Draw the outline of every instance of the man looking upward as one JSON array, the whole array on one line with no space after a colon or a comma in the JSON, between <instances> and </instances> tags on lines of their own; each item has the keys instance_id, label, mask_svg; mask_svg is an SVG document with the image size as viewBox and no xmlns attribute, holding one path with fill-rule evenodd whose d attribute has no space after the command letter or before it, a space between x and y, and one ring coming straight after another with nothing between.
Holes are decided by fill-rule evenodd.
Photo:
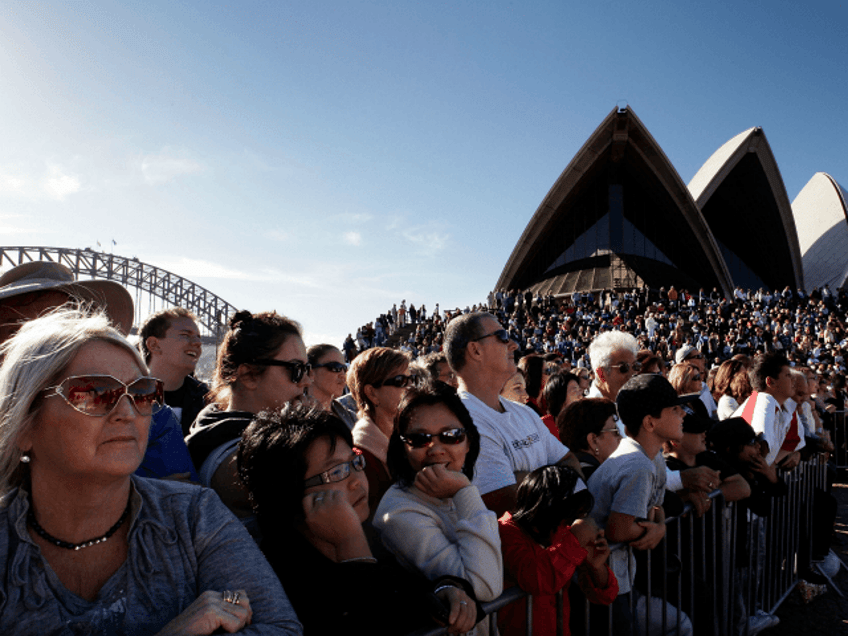
<instances>
[{"instance_id":1,"label":"man looking upward","mask_svg":"<svg viewBox=\"0 0 848 636\"><path fill-rule=\"evenodd\" d=\"M478 488L486 505L500 516L506 511L514 509L517 486L527 473L543 465L561 463L573 468L582 475L577 462L566 447L550 433L536 413L528 407L502 398L499 394L503 386L517 371L513 354L517 347L495 317L485 311L459 315L449 323L445 335L445 350L448 362L458 378L460 398L468 409L480 434L480 451L474 483Z\"/></svg>"},{"instance_id":2,"label":"man looking upward","mask_svg":"<svg viewBox=\"0 0 848 636\"><path fill-rule=\"evenodd\" d=\"M194 314L182 307L174 307L154 313L147 318L139 331L139 348L149 368L151 375L160 379L164 382L166 404L171 407L180 422L184 437L188 434L189 428L200 411L205 406L204 397L208 391L207 385L192 377L201 354L201 339Z\"/></svg>"}]
</instances>

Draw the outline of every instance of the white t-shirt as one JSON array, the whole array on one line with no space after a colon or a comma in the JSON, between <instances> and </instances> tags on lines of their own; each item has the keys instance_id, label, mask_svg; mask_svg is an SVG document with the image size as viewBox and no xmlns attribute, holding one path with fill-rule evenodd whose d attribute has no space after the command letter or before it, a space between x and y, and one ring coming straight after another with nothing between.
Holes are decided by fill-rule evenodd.
<instances>
[{"instance_id":1,"label":"white t-shirt","mask_svg":"<svg viewBox=\"0 0 848 636\"><path fill-rule=\"evenodd\" d=\"M468 392L460 391L459 395L468 410L480 434L480 452L475 468L474 483L482 495L516 484L514 473L520 471L531 471L542 466L558 463L570 450L553 436L538 416L530 407L500 398L500 403L506 412L499 413Z\"/></svg>"}]
</instances>

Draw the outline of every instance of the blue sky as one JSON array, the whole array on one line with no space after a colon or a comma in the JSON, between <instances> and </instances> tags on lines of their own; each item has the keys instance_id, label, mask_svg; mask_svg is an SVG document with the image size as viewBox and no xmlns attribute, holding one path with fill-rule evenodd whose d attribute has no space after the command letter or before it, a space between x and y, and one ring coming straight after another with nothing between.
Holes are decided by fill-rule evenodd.
<instances>
[{"instance_id":1,"label":"blue sky","mask_svg":"<svg viewBox=\"0 0 848 636\"><path fill-rule=\"evenodd\" d=\"M403 298L417 305L465 306L484 299L533 213L564 167L613 107L629 103L687 183L718 146L749 127L762 125L778 163L791 201L817 170L827 172L844 186L848 180L846 5L839 2L790 3L594 2L170 2L7 3L0 10L0 244L109 248L188 277L238 306L257 311L273 308L302 322L308 344L340 339Z\"/></svg>"}]
</instances>

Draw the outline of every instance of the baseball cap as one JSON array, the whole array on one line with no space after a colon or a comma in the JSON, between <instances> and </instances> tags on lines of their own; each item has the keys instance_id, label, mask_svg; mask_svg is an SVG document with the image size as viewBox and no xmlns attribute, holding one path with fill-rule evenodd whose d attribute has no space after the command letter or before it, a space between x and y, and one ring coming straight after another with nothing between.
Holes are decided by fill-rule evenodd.
<instances>
[{"instance_id":1,"label":"baseball cap","mask_svg":"<svg viewBox=\"0 0 848 636\"><path fill-rule=\"evenodd\" d=\"M684 345L678 349L675 355L675 362L678 364L684 362L687 357L694 352L699 353L698 349L690 345Z\"/></svg>"},{"instance_id":2,"label":"baseball cap","mask_svg":"<svg viewBox=\"0 0 848 636\"><path fill-rule=\"evenodd\" d=\"M639 430L642 421L646 415L654 415L668 407L687 404L699 400L699 394L678 395L672 385L661 374L640 374L630 379L620 390L616 399L619 417L628 429Z\"/></svg>"}]
</instances>

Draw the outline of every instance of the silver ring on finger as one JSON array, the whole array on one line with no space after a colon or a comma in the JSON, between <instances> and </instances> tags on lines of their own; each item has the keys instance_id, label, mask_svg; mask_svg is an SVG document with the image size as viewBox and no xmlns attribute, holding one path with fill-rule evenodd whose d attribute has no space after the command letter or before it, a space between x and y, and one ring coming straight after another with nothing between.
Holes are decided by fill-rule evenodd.
<instances>
[{"instance_id":1,"label":"silver ring on finger","mask_svg":"<svg viewBox=\"0 0 848 636\"><path fill-rule=\"evenodd\" d=\"M233 603L233 600L234 596L232 591L226 590L222 592L222 597L225 602L229 603Z\"/></svg>"},{"instance_id":2,"label":"silver ring on finger","mask_svg":"<svg viewBox=\"0 0 848 636\"><path fill-rule=\"evenodd\" d=\"M462 605L467 605L467 602L463 601L460 601L459 604Z\"/></svg>"},{"instance_id":3,"label":"silver ring on finger","mask_svg":"<svg viewBox=\"0 0 848 636\"><path fill-rule=\"evenodd\" d=\"M232 603L235 605L240 605L240 594L237 590L233 595Z\"/></svg>"}]
</instances>

